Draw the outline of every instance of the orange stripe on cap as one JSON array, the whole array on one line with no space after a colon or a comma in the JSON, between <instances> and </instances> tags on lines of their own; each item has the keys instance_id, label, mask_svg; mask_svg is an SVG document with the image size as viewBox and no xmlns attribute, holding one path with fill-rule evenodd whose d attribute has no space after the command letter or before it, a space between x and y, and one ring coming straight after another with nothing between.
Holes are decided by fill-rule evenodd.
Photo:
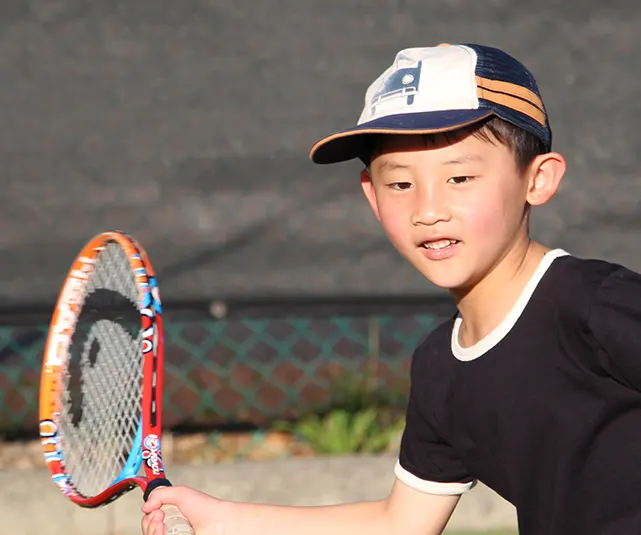
<instances>
[{"instance_id":1,"label":"orange stripe on cap","mask_svg":"<svg viewBox=\"0 0 641 535\"><path fill-rule=\"evenodd\" d=\"M524 114L536 121L544 127L547 125L547 118L545 113L539 108L530 102L518 97L509 95L501 92L495 92L479 87L478 92L479 97L491 102L502 105Z\"/></svg>"},{"instance_id":2,"label":"orange stripe on cap","mask_svg":"<svg viewBox=\"0 0 641 535\"><path fill-rule=\"evenodd\" d=\"M546 117L544 113L536 107L528 102L521 99L500 93L484 92L482 96L485 100L499 104L520 112L535 120L544 127L546 126Z\"/></svg>"},{"instance_id":3,"label":"orange stripe on cap","mask_svg":"<svg viewBox=\"0 0 641 535\"><path fill-rule=\"evenodd\" d=\"M539 110L544 111L544 106L540 96L529 89L513 83L489 79L478 76L476 76L476 82L479 89L479 97L486 98L481 95L484 89L490 90L490 91L503 93L523 99L536 106Z\"/></svg>"}]
</instances>

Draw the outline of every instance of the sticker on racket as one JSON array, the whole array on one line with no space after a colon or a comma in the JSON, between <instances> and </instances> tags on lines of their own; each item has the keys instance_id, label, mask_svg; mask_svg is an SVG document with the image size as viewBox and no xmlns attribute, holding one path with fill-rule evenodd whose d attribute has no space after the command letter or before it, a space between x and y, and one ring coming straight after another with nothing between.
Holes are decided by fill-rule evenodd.
<instances>
[{"instance_id":1,"label":"sticker on racket","mask_svg":"<svg viewBox=\"0 0 641 535\"><path fill-rule=\"evenodd\" d=\"M163 370L163 336L162 307L154 271L143 248L132 237L120 232L107 232L94 237L76 257L62 287L51 321L43 360L40 390L40 435L46 461L54 481L65 496L80 506L92 508L107 504L136 487L142 489L145 501L154 488L172 485L166 478L161 453ZM195 534L189 522L175 506L163 506L166 535Z\"/></svg>"}]
</instances>

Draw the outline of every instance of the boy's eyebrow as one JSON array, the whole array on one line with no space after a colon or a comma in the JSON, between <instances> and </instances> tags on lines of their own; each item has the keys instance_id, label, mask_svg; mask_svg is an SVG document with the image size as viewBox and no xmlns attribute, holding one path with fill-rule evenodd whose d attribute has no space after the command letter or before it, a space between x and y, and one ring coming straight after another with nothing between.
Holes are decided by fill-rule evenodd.
<instances>
[{"instance_id":1,"label":"boy's eyebrow","mask_svg":"<svg viewBox=\"0 0 641 535\"><path fill-rule=\"evenodd\" d=\"M473 153L469 153L447 160L441 162L442 165L455 165L469 163L477 163L485 161L480 154ZM385 160L378 165L379 172L384 170L391 171L399 169L411 169L410 165L399 163L392 161Z\"/></svg>"},{"instance_id":2,"label":"boy's eyebrow","mask_svg":"<svg viewBox=\"0 0 641 535\"><path fill-rule=\"evenodd\" d=\"M444 165L452 165L470 163L477 163L485 161L482 156L478 154L474 153L468 153L470 154L465 154L452 159L441 162Z\"/></svg>"},{"instance_id":3,"label":"boy's eyebrow","mask_svg":"<svg viewBox=\"0 0 641 535\"><path fill-rule=\"evenodd\" d=\"M388 170L404 169L408 169L410 167L407 165L398 163L390 161L384 161L380 163L379 167L379 171Z\"/></svg>"}]
</instances>

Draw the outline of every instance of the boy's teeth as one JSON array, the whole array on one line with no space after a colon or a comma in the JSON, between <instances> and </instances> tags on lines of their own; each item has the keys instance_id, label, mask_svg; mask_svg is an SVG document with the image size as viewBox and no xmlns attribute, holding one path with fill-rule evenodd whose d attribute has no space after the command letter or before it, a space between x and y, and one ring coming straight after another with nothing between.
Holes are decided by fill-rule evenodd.
<instances>
[{"instance_id":1,"label":"boy's teeth","mask_svg":"<svg viewBox=\"0 0 641 535\"><path fill-rule=\"evenodd\" d=\"M431 242L427 242L423 244L425 248L432 249L440 249L448 246L452 244L456 243L456 240L439 240L441 241Z\"/></svg>"}]
</instances>

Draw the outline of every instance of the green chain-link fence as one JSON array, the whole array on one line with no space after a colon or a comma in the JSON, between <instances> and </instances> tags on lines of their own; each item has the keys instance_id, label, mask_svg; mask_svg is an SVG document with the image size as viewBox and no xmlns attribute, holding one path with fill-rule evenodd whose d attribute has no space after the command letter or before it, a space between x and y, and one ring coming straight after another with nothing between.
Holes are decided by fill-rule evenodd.
<instances>
[{"instance_id":1,"label":"green chain-link fence","mask_svg":"<svg viewBox=\"0 0 641 535\"><path fill-rule=\"evenodd\" d=\"M365 377L370 379L380 394L388 396L391 403L404 404L407 391L409 362L414 346L444 318L437 313L407 313L400 315L357 315L299 316L218 320L209 318L166 321L166 367L164 419L166 427L218 426L241 422L261 425L274 419L293 418L304 413L323 410ZM6 434L31 434L37 430L39 374L48 326L43 322L27 326L0 326L0 432Z\"/></svg>"}]
</instances>

